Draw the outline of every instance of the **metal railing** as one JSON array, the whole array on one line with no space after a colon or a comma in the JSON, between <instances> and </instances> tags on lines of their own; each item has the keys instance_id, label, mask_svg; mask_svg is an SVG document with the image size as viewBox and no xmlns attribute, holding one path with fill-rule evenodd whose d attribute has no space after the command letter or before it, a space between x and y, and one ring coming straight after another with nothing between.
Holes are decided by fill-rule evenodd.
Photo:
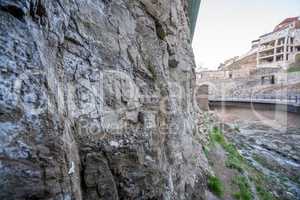
<instances>
[{"instance_id":1,"label":"metal railing","mask_svg":"<svg viewBox=\"0 0 300 200\"><path fill-rule=\"evenodd\" d=\"M209 97L209 101L226 101L241 102L245 102L264 103L285 104L287 104L300 105L300 94L296 94L298 95L284 95L280 96L268 95L262 95L242 96L235 96L217 97Z\"/></svg>"}]
</instances>

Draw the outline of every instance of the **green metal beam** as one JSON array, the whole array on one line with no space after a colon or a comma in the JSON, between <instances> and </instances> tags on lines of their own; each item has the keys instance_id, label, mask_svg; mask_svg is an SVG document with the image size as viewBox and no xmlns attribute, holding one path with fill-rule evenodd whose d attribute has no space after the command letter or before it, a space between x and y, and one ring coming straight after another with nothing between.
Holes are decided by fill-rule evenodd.
<instances>
[{"instance_id":1,"label":"green metal beam","mask_svg":"<svg viewBox=\"0 0 300 200\"><path fill-rule=\"evenodd\" d=\"M193 39L196 24L197 20L197 18L200 6L201 0L189 0L188 12L189 16L190 26L191 36Z\"/></svg>"}]
</instances>

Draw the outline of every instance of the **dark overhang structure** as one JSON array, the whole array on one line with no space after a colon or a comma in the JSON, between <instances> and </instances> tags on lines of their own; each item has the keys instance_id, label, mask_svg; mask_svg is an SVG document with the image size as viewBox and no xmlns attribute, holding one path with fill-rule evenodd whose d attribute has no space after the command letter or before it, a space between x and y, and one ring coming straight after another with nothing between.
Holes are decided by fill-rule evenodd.
<instances>
[{"instance_id":1,"label":"dark overhang structure","mask_svg":"<svg viewBox=\"0 0 300 200\"><path fill-rule=\"evenodd\" d=\"M197 18L199 11L201 0L189 0L188 12L189 16L190 24L191 37L193 38L196 24L197 20Z\"/></svg>"}]
</instances>

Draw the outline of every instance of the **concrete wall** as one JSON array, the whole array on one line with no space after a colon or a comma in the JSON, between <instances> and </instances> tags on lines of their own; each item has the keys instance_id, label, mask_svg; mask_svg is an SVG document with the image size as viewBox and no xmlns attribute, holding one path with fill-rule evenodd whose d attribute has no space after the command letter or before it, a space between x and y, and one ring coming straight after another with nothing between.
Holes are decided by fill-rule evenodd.
<instances>
[{"instance_id":1,"label":"concrete wall","mask_svg":"<svg viewBox=\"0 0 300 200\"><path fill-rule=\"evenodd\" d=\"M290 28L286 29L261 36L260 39L258 51L257 56L258 56L257 61L257 68L277 67L285 69L287 69L290 65L291 64L295 62L295 55L300 54L300 50L297 50L298 45L300 48L300 29ZM283 56L282 59L284 60L276 60L278 56ZM283 43L279 44L277 42L282 39L283 39ZM266 59L272 59L273 57L273 61L268 61L267 63ZM281 52L277 52L279 47L279 49L282 48ZM293 43L291 42L291 38L295 39L294 40ZM267 46L265 44L269 43ZM271 44L272 42L272 45L268 45Z\"/></svg>"},{"instance_id":2,"label":"concrete wall","mask_svg":"<svg viewBox=\"0 0 300 200\"><path fill-rule=\"evenodd\" d=\"M237 60L231 64L227 66L226 66L225 70L233 70L250 69L254 69L256 68L257 60L257 54L256 52L249 55L248 55L242 58Z\"/></svg>"},{"instance_id":3,"label":"concrete wall","mask_svg":"<svg viewBox=\"0 0 300 200\"><path fill-rule=\"evenodd\" d=\"M213 110L216 108L224 107L228 107L245 108L256 110L265 110L280 111L287 112L296 113L300 114L300 107L299 105L295 105L289 104L291 105L281 104L263 103L236 102L232 102L228 101L227 102L223 101L213 101L209 102L209 108Z\"/></svg>"},{"instance_id":4,"label":"concrete wall","mask_svg":"<svg viewBox=\"0 0 300 200\"><path fill-rule=\"evenodd\" d=\"M209 96L212 98L225 98L229 97L246 98L257 95L270 95L273 97L277 97L281 96L285 97L290 95L294 96L300 94L300 72L288 73L284 72L277 68L278 69L259 69L251 72L251 75L246 77L240 77L232 79L225 78L223 79L198 79L196 84L201 85L205 84L209 86ZM270 80L273 75L274 77L274 84L271 84L271 81L268 82L268 77ZM265 81L262 81L262 77L265 77Z\"/></svg>"}]
</instances>

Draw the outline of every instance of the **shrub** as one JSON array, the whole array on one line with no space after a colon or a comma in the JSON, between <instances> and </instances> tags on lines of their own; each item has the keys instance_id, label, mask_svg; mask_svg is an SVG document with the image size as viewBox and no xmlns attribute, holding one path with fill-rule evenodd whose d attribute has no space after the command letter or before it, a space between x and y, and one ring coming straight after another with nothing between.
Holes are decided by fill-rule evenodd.
<instances>
[{"instance_id":1,"label":"shrub","mask_svg":"<svg viewBox=\"0 0 300 200\"><path fill-rule=\"evenodd\" d=\"M226 142L224 136L220 130L217 128L215 126L211 132L210 137L211 142L214 143L218 143L222 145L222 146L226 144Z\"/></svg>"},{"instance_id":2,"label":"shrub","mask_svg":"<svg viewBox=\"0 0 300 200\"><path fill-rule=\"evenodd\" d=\"M239 172L243 172L243 167L244 159L239 153L236 148L233 144L227 144L224 148L228 154L228 157L226 161L225 162L226 167L238 170Z\"/></svg>"},{"instance_id":3,"label":"shrub","mask_svg":"<svg viewBox=\"0 0 300 200\"><path fill-rule=\"evenodd\" d=\"M237 185L239 189L239 191L233 194L234 198L238 200L251 200L252 198L252 196L249 184L246 178L242 176L238 176L233 179L233 184Z\"/></svg>"},{"instance_id":4,"label":"shrub","mask_svg":"<svg viewBox=\"0 0 300 200\"><path fill-rule=\"evenodd\" d=\"M300 71L300 64L296 65L292 65L288 68L287 72L289 73L298 72Z\"/></svg>"},{"instance_id":5,"label":"shrub","mask_svg":"<svg viewBox=\"0 0 300 200\"><path fill-rule=\"evenodd\" d=\"M260 198L260 200L272 200L274 199L272 194L271 193L266 191L265 189L260 186L257 186L256 189L258 194Z\"/></svg>"},{"instance_id":6,"label":"shrub","mask_svg":"<svg viewBox=\"0 0 300 200\"><path fill-rule=\"evenodd\" d=\"M239 171L239 172L243 172L244 171L243 168L243 163L236 157L231 155L230 154L225 162L226 167L233 169L235 169Z\"/></svg>"},{"instance_id":7,"label":"shrub","mask_svg":"<svg viewBox=\"0 0 300 200\"><path fill-rule=\"evenodd\" d=\"M209 147L207 146L206 145L203 149L203 151L207 159L209 156Z\"/></svg>"},{"instance_id":8,"label":"shrub","mask_svg":"<svg viewBox=\"0 0 300 200\"><path fill-rule=\"evenodd\" d=\"M223 185L221 181L218 177L213 176L209 176L208 181L208 187L210 191L214 194L219 197L222 197L223 196L224 188L223 190Z\"/></svg>"},{"instance_id":9,"label":"shrub","mask_svg":"<svg viewBox=\"0 0 300 200\"><path fill-rule=\"evenodd\" d=\"M235 156L241 159L243 159L243 158L239 153L235 146L232 144L226 144L228 145L224 146L224 148L226 151L227 152L231 155Z\"/></svg>"}]
</instances>

